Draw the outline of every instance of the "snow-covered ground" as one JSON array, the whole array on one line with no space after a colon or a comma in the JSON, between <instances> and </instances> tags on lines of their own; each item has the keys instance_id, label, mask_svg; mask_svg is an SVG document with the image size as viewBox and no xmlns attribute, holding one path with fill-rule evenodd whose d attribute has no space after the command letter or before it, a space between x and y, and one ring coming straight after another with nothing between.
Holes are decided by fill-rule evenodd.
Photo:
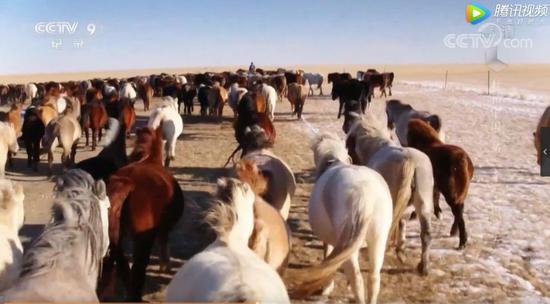
<instances>
[{"instance_id":1,"label":"snow-covered ground","mask_svg":"<svg viewBox=\"0 0 550 304\"><path fill-rule=\"evenodd\" d=\"M465 87L460 87L444 90L437 84L426 82L400 82L394 86L394 98L410 103L414 108L440 114L449 143L463 147L470 154L475 166L475 174L466 203L466 223L470 238L468 247L463 251L455 251L459 239L448 237L452 215L445 202L441 202L445 214L440 221L434 220L434 235L432 249L432 276L439 279L429 280L435 296L417 298L437 302L460 301L542 303L550 301L550 178L539 177L539 168L536 164L532 133L542 112L550 102L550 98L541 95L523 96L506 95L488 96L483 92ZM311 135L320 130L336 132L342 136L341 121L336 120L336 102L326 99L310 99L305 108L307 113L303 125L295 127ZM416 261L420 245L418 223L410 222L412 229L408 231L410 247L414 248ZM380 119L385 119L383 99L376 98L372 109ZM410 296L397 297L407 301L411 300ZM387 262L385 268L392 264Z\"/></svg>"}]
</instances>

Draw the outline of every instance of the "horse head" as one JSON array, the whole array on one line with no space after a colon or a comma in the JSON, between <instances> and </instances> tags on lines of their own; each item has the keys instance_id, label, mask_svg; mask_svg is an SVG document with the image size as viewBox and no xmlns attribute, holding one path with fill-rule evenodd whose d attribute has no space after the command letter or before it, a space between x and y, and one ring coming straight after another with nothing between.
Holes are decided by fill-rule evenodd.
<instances>
[{"instance_id":1,"label":"horse head","mask_svg":"<svg viewBox=\"0 0 550 304\"><path fill-rule=\"evenodd\" d=\"M240 180L249 184L257 195L261 195L265 193L267 189L267 181L258 167L254 161L250 160L243 159L236 163L234 169L236 177Z\"/></svg>"}]
</instances>

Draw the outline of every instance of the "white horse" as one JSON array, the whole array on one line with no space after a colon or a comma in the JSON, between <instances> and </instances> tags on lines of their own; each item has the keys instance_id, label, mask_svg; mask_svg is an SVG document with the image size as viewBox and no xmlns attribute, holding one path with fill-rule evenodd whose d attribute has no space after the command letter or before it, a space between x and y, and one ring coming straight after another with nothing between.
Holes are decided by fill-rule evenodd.
<instances>
[{"instance_id":1,"label":"white horse","mask_svg":"<svg viewBox=\"0 0 550 304\"><path fill-rule=\"evenodd\" d=\"M343 141L333 134L322 134L314 141L313 148L317 179L309 201L309 219L313 233L325 244L325 259L320 265L302 270L291 279L299 282L299 286L290 290L291 294L300 297L308 295L329 283L334 273L343 265L348 281L352 288L357 303L365 303L364 285L359 264L360 249L366 239L368 250L369 273L367 285L369 303L376 303L380 287L380 271L383 264L386 245L392 222L392 203L390 191L382 176L370 168L352 165ZM322 294L328 295L332 291L334 282L330 282Z\"/></svg>"},{"instance_id":2,"label":"white horse","mask_svg":"<svg viewBox=\"0 0 550 304\"><path fill-rule=\"evenodd\" d=\"M0 198L0 292L10 287L19 276L22 264L23 254L23 248L18 233L24 222L24 197L23 187L18 184L14 186L9 180L2 179L0 182L0 191L2 195Z\"/></svg>"},{"instance_id":3,"label":"white horse","mask_svg":"<svg viewBox=\"0 0 550 304\"><path fill-rule=\"evenodd\" d=\"M103 88L103 93L102 91L103 96L110 96L114 93L116 92L116 88L113 86L106 84L105 85ZM129 88L130 92L132 91ZM119 96L120 98L120 95Z\"/></svg>"},{"instance_id":4,"label":"white horse","mask_svg":"<svg viewBox=\"0 0 550 304\"><path fill-rule=\"evenodd\" d=\"M266 113L270 120L272 121L274 120L276 103L277 103L278 97L276 90L273 87L269 85L264 83L261 87L261 93L265 99L266 101Z\"/></svg>"},{"instance_id":5,"label":"white horse","mask_svg":"<svg viewBox=\"0 0 550 304\"><path fill-rule=\"evenodd\" d=\"M442 142L445 142L445 135L442 129L441 120L439 116L425 111L418 111L414 109L410 105L402 103L398 100L389 100L386 104L386 111L388 122L388 128L393 129L395 126L395 132L400 143L404 147L408 146L407 140L408 128L408 124L411 119L416 118L421 119L427 122L438 132L439 138Z\"/></svg>"},{"instance_id":6,"label":"white horse","mask_svg":"<svg viewBox=\"0 0 550 304\"><path fill-rule=\"evenodd\" d=\"M162 123L163 137L165 141L165 166L169 168L170 161L175 159L176 153L176 144L178 137L183 133L183 121L178 111L178 105L176 100L170 96L167 96L162 99L163 104L153 110L149 118L148 127L155 129Z\"/></svg>"},{"instance_id":7,"label":"white horse","mask_svg":"<svg viewBox=\"0 0 550 304\"><path fill-rule=\"evenodd\" d=\"M346 116L354 116L355 120L348 133L346 142L349 152L353 159L354 163L366 166L375 170L383 176L390 189L394 207L393 225L399 228L394 230L400 234L391 234L397 238L396 256L402 261L401 255L405 246L406 223L404 213L409 206L413 206L419 219L421 231L420 237L422 248L421 260L416 269L425 276L429 270L429 250L431 242L431 215L434 209L433 195L434 187L434 180L431 162L426 154L414 148L402 147L391 140L389 130L379 122L371 112L367 112L364 119L358 113L346 113Z\"/></svg>"},{"instance_id":8,"label":"white horse","mask_svg":"<svg viewBox=\"0 0 550 304\"><path fill-rule=\"evenodd\" d=\"M105 190L105 184L101 181L95 182L91 176L82 170L76 169L67 172L57 181L54 202L52 209L52 218L42 234L36 238L24 254L21 274L13 286L0 295L0 302L98 302L96 291L99 272L105 255L109 246L108 227L108 210L110 203Z\"/></svg>"},{"instance_id":9,"label":"white horse","mask_svg":"<svg viewBox=\"0 0 550 304\"><path fill-rule=\"evenodd\" d=\"M45 129L45 132L41 142L43 148L48 154L48 158L49 174L52 175L53 163L53 157L55 148L59 145L62 147L63 151L61 157L62 164L66 167L74 163L78 142L82 134L82 130L79 121L71 114L66 114L53 119L48 124Z\"/></svg>"},{"instance_id":10,"label":"white horse","mask_svg":"<svg viewBox=\"0 0 550 304\"><path fill-rule=\"evenodd\" d=\"M235 179L219 179L216 196L217 200L206 218L217 234L217 239L203 251L195 255L180 268L166 289L166 302L253 302L276 303L290 303L285 285L277 273L248 247L248 241L253 232L254 224L254 215L253 206L255 199L255 194L248 184L239 181Z\"/></svg>"},{"instance_id":11,"label":"white horse","mask_svg":"<svg viewBox=\"0 0 550 304\"><path fill-rule=\"evenodd\" d=\"M309 90L308 95L312 96L313 95L314 95L313 87L311 86L316 85L318 90L320 90L320 94L318 95L322 96L323 95L322 86L324 79L323 75L319 73L304 73L304 78L307 82L309 86Z\"/></svg>"},{"instance_id":12,"label":"white horse","mask_svg":"<svg viewBox=\"0 0 550 304\"><path fill-rule=\"evenodd\" d=\"M120 89L119 94L120 99L126 98L131 100L135 100L137 97L137 92L135 86L132 82L127 82L123 84ZM105 95L108 96L110 95Z\"/></svg>"},{"instance_id":13,"label":"white horse","mask_svg":"<svg viewBox=\"0 0 550 304\"><path fill-rule=\"evenodd\" d=\"M5 169L8 153L13 153L17 152L19 148L18 144L17 139L15 128L12 123L4 122L0 122L0 177L5 177Z\"/></svg>"},{"instance_id":14,"label":"white horse","mask_svg":"<svg viewBox=\"0 0 550 304\"><path fill-rule=\"evenodd\" d=\"M32 83L28 83L25 88L27 96L31 101L35 98L36 98L38 93L38 89L36 85L37 84Z\"/></svg>"},{"instance_id":15,"label":"white horse","mask_svg":"<svg viewBox=\"0 0 550 304\"><path fill-rule=\"evenodd\" d=\"M178 83L182 85L184 85L188 83L187 78L183 75L175 75L175 78L177 82Z\"/></svg>"},{"instance_id":16,"label":"white horse","mask_svg":"<svg viewBox=\"0 0 550 304\"><path fill-rule=\"evenodd\" d=\"M232 110L233 110L235 118L237 115L237 107L241 99L248 91L246 88L241 88L238 83L233 83L230 87L228 99L228 103Z\"/></svg>"}]
</instances>

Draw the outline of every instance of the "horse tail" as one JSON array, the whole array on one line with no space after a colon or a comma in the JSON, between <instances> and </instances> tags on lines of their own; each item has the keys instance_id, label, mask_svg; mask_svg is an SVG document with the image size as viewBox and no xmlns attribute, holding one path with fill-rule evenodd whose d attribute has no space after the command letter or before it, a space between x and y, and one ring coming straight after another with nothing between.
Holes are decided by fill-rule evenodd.
<instances>
[{"instance_id":1,"label":"horse tail","mask_svg":"<svg viewBox=\"0 0 550 304\"><path fill-rule=\"evenodd\" d=\"M395 198L393 212L393 217L389 235L391 239L397 239L399 231L399 223L408 204L411 198L413 190L413 184L415 172L415 164L412 159L406 159L401 169L401 182L399 186L397 194Z\"/></svg>"},{"instance_id":2,"label":"horse tail","mask_svg":"<svg viewBox=\"0 0 550 304\"><path fill-rule=\"evenodd\" d=\"M297 299L305 297L325 286L344 262L348 260L353 253L357 251L362 244L367 232L369 221L368 215L371 213L367 208L371 207L364 199L367 195L362 188L350 193L359 193L360 197L356 198L355 206L347 219L343 222L345 224L336 244L333 251L330 254L321 264L305 269L303 269L292 277L290 286L294 284L289 293L292 298Z\"/></svg>"},{"instance_id":3,"label":"horse tail","mask_svg":"<svg viewBox=\"0 0 550 304\"><path fill-rule=\"evenodd\" d=\"M470 159L464 151L460 156L459 155L454 163L453 161L452 173L455 177L455 188L457 192L456 204L463 204L466 198L469 188L470 181L473 175L473 165Z\"/></svg>"}]
</instances>

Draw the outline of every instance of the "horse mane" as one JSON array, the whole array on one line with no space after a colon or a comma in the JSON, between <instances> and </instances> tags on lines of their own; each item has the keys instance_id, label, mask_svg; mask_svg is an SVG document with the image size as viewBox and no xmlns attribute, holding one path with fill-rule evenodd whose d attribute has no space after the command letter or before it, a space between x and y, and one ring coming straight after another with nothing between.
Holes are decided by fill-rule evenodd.
<instances>
[{"instance_id":1,"label":"horse mane","mask_svg":"<svg viewBox=\"0 0 550 304\"><path fill-rule=\"evenodd\" d=\"M351 127L347 135L348 138L353 137L360 140L362 144L369 147L373 150L378 150L380 147L392 144L393 143L390 136L389 132L386 127L382 126L375 116L368 112L364 114L364 118L360 120L355 121Z\"/></svg>"},{"instance_id":2,"label":"horse mane","mask_svg":"<svg viewBox=\"0 0 550 304\"><path fill-rule=\"evenodd\" d=\"M204 218L206 223L215 232L218 237L222 237L229 233L237 221L237 215L235 209L235 203L233 200L233 194L237 186L234 179L227 178L218 180L218 185L214 199L211 207L207 210Z\"/></svg>"},{"instance_id":3,"label":"horse mane","mask_svg":"<svg viewBox=\"0 0 550 304\"><path fill-rule=\"evenodd\" d=\"M436 130L428 123L420 119L411 119L408 124L408 129L407 140L409 145L413 147L419 147L430 146L436 143L441 143L439 136Z\"/></svg>"},{"instance_id":4,"label":"horse mane","mask_svg":"<svg viewBox=\"0 0 550 304\"><path fill-rule=\"evenodd\" d=\"M350 160L344 143L335 133L322 133L313 140L311 147L314 153L314 157L316 168L316 177L319 178L328 168L331 165L335 162L339 162L347 164L350 164Z\"/></svg>"},{"instance_id":5,"label":"horse mane","mask_svg":"<svg viewBox=\"0 0 550 304\"><path fill-rule=\"evenodd\" d=\"M95 183L90 175L80 169L74 169L69 171L57 181L55 188L56 194L52 208L52 217L50 223L45 228L41 235L33 241L30 247L24 254L21 276L21 280L45 274L54 268L60 261L73 255L72 247L81 242L89 244L89 250L85 250L85 258L88 262L85 266L90 272L101 268L104 246L102 242L102 223L100 211L100 199L106 197L105 186L102 181Z\"/></svg>"}]
</instances>

